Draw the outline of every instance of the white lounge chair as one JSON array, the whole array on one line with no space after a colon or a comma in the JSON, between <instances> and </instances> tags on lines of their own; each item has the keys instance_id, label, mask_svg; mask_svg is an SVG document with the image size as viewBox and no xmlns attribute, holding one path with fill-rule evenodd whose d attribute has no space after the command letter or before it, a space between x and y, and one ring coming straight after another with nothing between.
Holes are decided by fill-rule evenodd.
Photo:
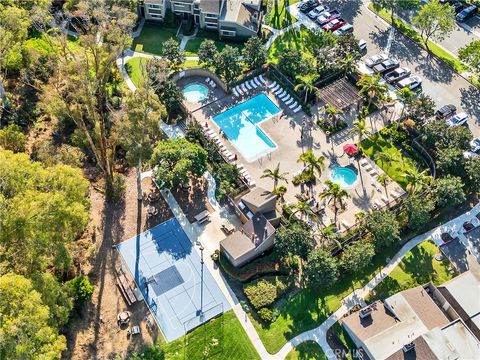
<instances>
[{"instance_id":1,"label":"white lounge chair","mask_svg":"<svg viewBox=\"0 0 480 360\"><path fill-rule=\"evenodd\" d=\"M285 96L280 99L284 102L287 100L290 100L291 98L290 94L287 93L286 96Z\"/></svg>"},{"instance_id":2,"label":"white lounge chair","mask_svg":"<svg viewBox=\"0 0 480 360\"><path fill-rule=\"evenodd\" d=\"M301 105L299 105L295 110L294 108L293 113L296 113L301 110Z\"/></svg>"},{"instance_id":3,"label":"white lounge chair","mask_svg":"<svg viewBox=\"0 0 480 360\"><path fill-rule=\"evenodd\" d=\"M248 90L251 90L252 89L248 82L244 82L245 85Z\"/></svg>"},{"instance_id":4,"label":"white lounge chair","mask_svg":"<svg viewBox=\"0 0 480 360\"><path fill-rule=\"evenodd\" d=\"M243 96L244 92L239 85L236 86L237 91L241 96L242 94Z\"/></svg>"},{"instance_id":5,"label":"white lounge chair","mask_svg":"<svg viewBox=\"0 0 480 360\"><path fill-rule=\"evenodd\" d=\"M275 90L275 94L279 97L282 96L286 93L284 89L281 87L276 91Z\"/></svg>"},{"instance_id":6,"label":"white lounge chair","mask_svg":"<svg viewBox=\"0 0 480 360\"><path fill-rule=\"evenodd\" d=\"M212 79L210 83L210 84L212 88L216 88L216 84Z\"/></svg>"},{"instance_id":7,"label":"white lounge chair","mask_svg":"<svg viewBox=\"0 0 480 360\"><path fill-rule=\"evenodd\" d=\"M400 197L400 195L397 191L393 190L390 192L393 197L396 198Z\"/></svg>"},{"instance_id":8,"label":"white lounge chair","mask_svg":"<svg viewBox=\"0 0 480 360\"><path fill-rule=\"evenodd\" d=\"M385 204L388 204L389 203L389 199L385 196L387 195L383 195L381 198L384 203L385 201Z\"/></svg>"},{"instance_id":9,"label":"white lounge chair","mask_svg":"<svg viewBox=\"0 0 480 360\"><path fill-rule=\"evenodd\" d=\"M261 73L259 76L258 76L263 83L266 83L266 81Z\"/></svg>"},{"instance_id":10,"label":"white lounge chair","mask_svg":"<svg viewBox=\"0 0 480 360\"><path fill-rule=\"evenodd\" d=\"M237 92L236 88L233 88L232 91L235 97L239 97L239 93Z\"/></svg>"},{"instance_id":11,"label":"white lounge chair","mask_svg":"<svg viewBox=\"0 0 480 360\"><path fill-rule=\"evenodd\" d=\"M346 220L344 218L341 222L341 223L346 231L348 229L351 227L351 224Z\"/></svg>"},{"instance_id":12,"label":"white lounge chair","mask_svg":"<svg viewBox=\"0 0 480 360\"><path fill-rule=\"evenodd\" d=\"M295 102L293 103L288 107L292 110L298 106L298 105L297 101L293 101Z\"/></svg>"},{"instance_id":13,"label":"white lounge chair","mask_svg":"<svg viewBox=\"0 0 480 360\"><path fill-rule=\"evenodd\" d=\"M290 99L284 102L286 106L287 104L287 106L294 101L293 97L292 99L291 97Z\"/></svg>"},{"instance_id":14,"label":"white lounge chair","mask_svg":"<svg viewBox=\"0 0 480 360\"><path fill-rule=\"evenodd\" d=\"M210 78L208 76L205 80L206 83L209 83L210 82Z\"/></svg>"},{"instance_id":15,"label":"white lounge chair","mask_svg":"<svg viewBox=\"0 0 480 360\"><path fill-rule=\"evenodd\" d=\"M275 82L277 81L273 81L272 83L268 85L268 88L271 89L279 85Z\"/></svg>"},{"instance_id":16,"label":"white lounge chair","mask_svg":"<svg viewBox=\"0 0 480 360\"><path fill-rule=\"evenodd\" d=\"M254 81L258 86L262 86L262 83L257 76L256 78L255 76Z\"/></svg>"},{"instance_id":17,"label":"white lounge chair","mask_svg":"<svg viewBox=\"0 0 480 360\"><path fill-rule=\"evenodd\" d=\"M250 84L252 87L253 88L257 88L257 84L254 84L256 83L252 80L250 80Z\"/></svg>"},{"instance_id":18,"label":"white lounge chair","mask_svg":"<svg viewBox=\"0 0 480 360\"><path fill-rule=\"evenodd\" d=\"M369 164L367 160L365 158L361 158L363 159L359 159L361 160L359 161L361 166L363 167Z\"/></svg>"},{"instance_id":19,"label":"white lounge chair","mask_svg":"<svg viewBox=\"0 0 480 360\"><path fill-rule=\"evenodd\" d=\"M254 181L249 181L248 184L250 187L255 187L256 186L256 182Z\"/></svg>"},{"instance_id":20,"label":"white lounge chair","mask_svg":"<svg viewBox=\"0 0 480 360\"><path fill-rule=\"evenodd\" d=\"M243 82L240 86L241 90L242 88L243 93L249 92L248 91L248 90Z\"/></svg>"},{"instance_id":21,"label":"white lounge chair","mask_svg":"<svg viewBox=\"0 0 480 360\"><path fill-rule=\"evenodd\" d=\"M274 92L277 91L280 87L281 86L277 84L274 88L270 89L273 93Z\"/></svg>"}]
</instances>

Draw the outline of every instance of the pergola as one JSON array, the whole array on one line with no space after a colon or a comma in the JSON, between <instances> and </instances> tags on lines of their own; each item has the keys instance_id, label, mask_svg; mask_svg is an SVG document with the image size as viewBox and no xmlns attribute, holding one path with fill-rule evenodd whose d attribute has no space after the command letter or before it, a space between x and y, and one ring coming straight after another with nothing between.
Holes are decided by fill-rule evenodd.
<instances>
[{"instance_id":1,"label":"pergola","mask_svg":"<svg viewBox=\"0 0 480 360\"><path fill-rule=\"evenodd\" d=\"M336 108L343 110L349 107L354 104L358 105L359 101L363 98L358 94L358 89L353 86L346 78L342 78L320 89L317 93L318 98L322 100L325 103L331 105Z\"/></svg>"}]
</instances>

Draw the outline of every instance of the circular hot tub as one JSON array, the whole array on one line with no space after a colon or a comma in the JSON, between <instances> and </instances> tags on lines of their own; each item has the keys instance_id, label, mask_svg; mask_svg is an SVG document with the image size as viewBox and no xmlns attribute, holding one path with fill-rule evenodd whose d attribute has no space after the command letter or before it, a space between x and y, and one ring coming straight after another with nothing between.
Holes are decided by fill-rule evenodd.
<instances>
[{"instance_id":1,"label":"circular hot tub","mask_svg":"<svg viewBox=\"0 0 480 360\"><path fill-rule=\"evenodd\" d=\"M357 175L355 171L350 168L346 167L335 166L331 170L330 177L331 181L339 185L343 188L348 188L352 187L356 184L357 180Z\"/></svg>"},{"instance_id":2,"label":"circular hot tub","mask_svg":"<svg viewBox=\"0 0 480 360\"><path fill-rule=\"evenodd\" d=\"M193 83L195 84L190 84L186 86L183 90L183 95L185 99L189 102L200 102L204 100L208 97L209 91L208 87L202 84L201 84Z\"/></svg>"}]
</instances>

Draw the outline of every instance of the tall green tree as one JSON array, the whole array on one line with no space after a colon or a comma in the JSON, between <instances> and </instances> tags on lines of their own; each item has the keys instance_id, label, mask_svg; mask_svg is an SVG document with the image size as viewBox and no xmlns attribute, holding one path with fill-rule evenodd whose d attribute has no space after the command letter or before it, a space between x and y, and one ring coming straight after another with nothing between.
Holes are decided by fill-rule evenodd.
<instances>
[{"instance_id":1,"label":"tall green tree","mask_svg":"<svg viewBox=\"0 0 480 360\"><path fill-rule=\"evenodd\" d=\"M371 264L373 258L375 254L375 246L371 243L363 240L355 241L352 245L346 247L343 251L341 258L341 265L344 270L351 273L356 273L364 269Z\"/></svg>"},{"instance_id":2,"label":"tall green tree","mask_svg":"<svg viewBox=\"0 0 480 360\"><path fill-rule=\"evenodd\" d=\"M383 9L390 12L390 16L392 24L394 23L395 15L400 11L405 11L417 9L419 5L419 0L374 0L373 3L375 9L378 10Z\"/></svg>"},{"instance_id":3,"label":"tall green tree","mask_svg":"<svg viewBox=\"0 0 480 360\"><path fill-rule=\"evenodd\" d=\"M121 116L110 94L112 82L116 77L117 70L116 61L131 43L131 35L135 20L135 15L128 10L117 6L112 2L106 0L92 1L80 0L71 17L83 18L82 25L76 29L79 34L79 46L74 49L68 45L67 35L60 31L51 31L46 28L44 36L47 40L54 36L55 43L62 44L62 50L58 53L56 70L49 80L48 84L42 87L41 103L43 108L55 119L67 119L74 123L94 160L104 175L106 194L110 199L113 195L114 169L116 149L118 142L118 133L117 129Z\"/></svg>"},{"instance_id":4,"label":"tall green tree","mask_svg":"<svg viewBox=\"0 0 480 360\"><path fill-rule=\"evenodd\" d=\"M173 70L179 69L181 65L185 62L186 58L184 51L180 49L180 43L176 40L174 38L170 38L163 43L162 48L161 54L163 58L167 60Z\"/></svg>"},{"instance_id":5,"label":"tall green tree","mask_svg":"<svg viewBox=\"0 0 480 360\"><path fill-rule=\"evenodd\" d=\"M0 358L5 359L60 359L62 353L66 348L66 340L50 323L51 319L49 309L42 301L41 296L33 287L31 281L19 275L8 273L0 276L0 312L1 316L0 327L1 340L0 353Z\"/></svg>"},{"instance_id":6,"label":"tall green tree","mask_svg":"<svg viewBox=\"0 0 480 360\"><path fill-rule=\"evenodd\" d=\"M429 42L432 38L438 41L442 40L455 29L455 10L450 4L446 3L442 4L437 0L432 0L421 7L417 15L412 18L412 22L420 31L425 46L428 51L430 51Z\"/></svg>"},{"instance_id":7,"label":"tall green tree","mask_svg":"<svg viewBox=\"0 0 480 360\"><path fill-rule=\"evenodd\" d=\"M334 126L338 124L339 120L339 116L343 114L342 110L335 107L335 106L328 104L322 108L321 112L325 117L326 121Z\"/></svg>"},{"instance_id":8,"label":"tall green tree","mask_svg":"<svg viewBox=\"0 0 480 360\"><path fill-rule=\"evenodd\" d=\"M311 208L311 204L308 202L303 200L299 200L298 202L291 206L292 210L292 212L290 216L291 218L296 215L300 213L300 219L303 220L310 218L308 217L315 218L316 218L316 216L312 210Z\"/></svg>"},{"instance_id":9,"label":"tall green tree","mask_svg":"<svg viewBox=\"0 0 480 360\"><path fill-rule=\"evenodd\" d=\"M334 221L336 224L337 220L338 211L346 208L346 201L350 196L345 190L340 187L340 185L329 180L325 181L326 188L323 192L319 194L320 199L326 199L328 204L332 204L334 208Z\"/></svg>"},{"instance_id":10,"label":"tall green tree","mask_svg":"<svg viewBox=\"0 0 480 360\"><path fill-rule=\"evenodd\" d=\"M420 192L423 189L431 182L431 178L428 173L428 170L420 171L414 168L409 168L411 169L406 169L403 175L404 178L407 183L406 189L411 194Z\"/></svg>"},{"instance_id":11,"label":"tall green tree","mask_svg":"<svg viewBox=\"0 0 480 360\"><path fill-rule=\"evenodd\" d=\"M297 163L303 163L306 167L304 171L309 173L313 178L320 177L325 166L325 158L322 156L317 157L312 150L307 150L299 156Z\"/></svg>"},{"instance_id":12,"label":"tall green tree","mask_svg":"<svg viewBox=\"0 0 480 360\"><path fill-rule=\"evenodd\" d=\"M390 246L396 242L400 241L400 225L397 220L395 216L391 211L387 210L375 210L366 215L366 225L367 227L373 235L375 240L375 246L378 252L385 247Z\"/></svg>"},{"instance_id":13,"label":"tall green tree","mask_svg":"<svg viewBox=\"0 0 480 360\"><path fill-rule=\"evenodd\" d=\"M216 46L214 41L210 39L204 39L200 45L198 53L199 61L200 64L204 65L208 68L214 66L215 62L215 59L218 53L218 50Z\"/></svg>"},{"instance_id":14,"label":"tall green tree","mask_svg":"<svg viewBox=\"0 0 480 360\"><path fill-rule=\"evenodd\" d=\"M246 41L242 50L243 60L249 70L257 68L265 63L267 59L267 51L262 42L262 39L258 37L252 37Z\"/></svg>"},{"instance_id":15,"label":"tall green tree","mask_svg":"<svg viewBox=\"0 0 480 360\"><path fill-rule=\"evenodd\" d=\"M135 92L127 96L125 103L125 114L120 126L120 142L127 152L126 158L130 165L137 167L137 178L138 196L140 200L142 199L141 176L142 162L149 160L153 152L153 148L156 142L161 138L160 121L166 117L166 112L165 108L161 103L153 89L138 88Z\"/></svg>"},{"instance_id":16,"label":"tall green tree","mask_svg":"<svg viewBox=\"0 0 480 360\"><path fill-rule=\"evenodd\" d=\"M171 188L176 187L180 185L184 186L188 185L191 176L197 177L202 176L207 169L207 153L203 148L182 138L173 138L175 139L164 140L160 141L154 149L151 161L152 166L155 167L154 178L160 186Z\"/></svg>"},{"instance_id":17,"label":"tall green tree","mask_svg":"<svg viewBox=\"0 0 480 360\"><path fill-rule=\"evenodd\" d=\"M338 260L327 251L318 249L311 252L308 257L305 269L307 280L311 286L330 287L338 280L339 274L339 267Z\"/></svg>"},{"instance_id":18,"label":"tall green tree","mask_svg":"<svg viewBox=\"0 0 480 360\"><path fill-rule=\"evenodd\" d=\"M366 137L370 135L370 132L367 127L366 123L366 119L362 117L354 121L350 130L349 133L352 136L358 136L358 141L360 142Z\"/></svg>"},{"instance_id":19,"label":"tall green tree","mask_svg":"<svg viewBox=\"0 0 480 360\"><path fill-rule=\"evenodd\" d=\"M478 76L480 73L480 40L476 40L463 47L459 49L458 54L461 61L466 64L471 71Z\"/></svg>"},{"instance_id":20,"label":"tall green tree","mask_svg":"<svg viewBox=\"0 0 480 360\"><path fill-rule=\"evenodd\" d=\"M419 229L426 224L431 220L431 213L435 208L435 201L430 197L426 197L415 194L409 197L406 201L406 211L408 219L407 225L410 229L415 230Z\"/></svg>"},{"instance_id":21,"label":"tall green tree","mask_svg":"<svg viewBox=\"0 0 480 360\"><path fill-rule=\"evenodd\" d=\"M460 204L466 200L465 193L463 189L464 185L460 177L456 176L447 176L447 177L435 179L432 189L433 196L436 202L439 207L455 206Z\"/></svg>"},{"instance_id":22,"label":"tall green tree","mask_svg":"<svg viewBox=\"0 0 480 360\"><path fill-rule=\"evenodd\" d=\"M357 84L361 88L359 93L366 97L367 105L368 110L374 101L381 102L384 100L388 91L388 87L387 84L381 82L380 74L374 75L363 75L360 79Z\"/></svg>"},{"instance_id":23,"label":"tall green tree","mask_svg":"<svg viewBox=\"0 0 480 360\"><path fill-rule=\"evenodd\" d=\"M242 69L242 65L240 59L240 53L238 49L231 46L227 44L224 49L215 56L214 62L215 72L222 77L222 79L226 82L228 86L241 74Z\"/></svg>"},{"instance_id":24,"label":"tall green tree","mask_svg":"<svg viewBox=\"0 0 480 360\"><path fill-rule=\"evenodd\" d=\"M288 264L292 264L297 263L301 269L303 264L312 250L315 248L315 242L307 226L301 222L295 221L279 228L276 233L275 238L275 247L278 253Z\"/></svg>"},{"instance_id":25,"label":"tall green tree","mask_svg":"<svg viewBox=\"0 0 480 360\"><path fill-rule=\"evenodd\" d=\"M301 81L294 87L295 91L301 90L302 88L305 93L305 95L304 102L307 103L307 101L309 93L317 91L318 89L314 84L318 77L318 75L314 74L310 74L306 75L303 75L297 76L297 80Z\"/></svg>"},{"instance_id":26,"label":"tall green tree","mask_svg":"<svg viewBox=\"0 0 480 360\"><path fill-rule=\"evenodd\" d=\"M283 174L280 170L280 163L277 163L277 165L273 170L271 169L265 169L261 178L269 178L273 180L273 191L275 192L276 189L279 181L283 181L287 183L288 183L288 181L286 177L287 174L288 176L288 172L283 172Z\"/></svg>"}]
</instances>

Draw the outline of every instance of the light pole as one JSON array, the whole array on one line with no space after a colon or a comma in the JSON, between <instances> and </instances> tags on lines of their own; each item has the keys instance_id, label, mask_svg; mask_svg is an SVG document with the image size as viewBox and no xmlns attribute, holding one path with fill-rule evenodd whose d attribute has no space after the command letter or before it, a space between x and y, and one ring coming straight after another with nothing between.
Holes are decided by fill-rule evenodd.
<instances>
[{"instance_id":1,"label":"light pole","mask_svg":"<svg viewBox=\"0 0 480 360\"><path fill-rule=\"evenodd\" d=\"M201 317L203 317L203 270L204 266L203 253L204 249L203 245L200 245L201 257L201 283L200 306L200 310L198 311L198 315Z\"/></svg>"}]
</instances>

